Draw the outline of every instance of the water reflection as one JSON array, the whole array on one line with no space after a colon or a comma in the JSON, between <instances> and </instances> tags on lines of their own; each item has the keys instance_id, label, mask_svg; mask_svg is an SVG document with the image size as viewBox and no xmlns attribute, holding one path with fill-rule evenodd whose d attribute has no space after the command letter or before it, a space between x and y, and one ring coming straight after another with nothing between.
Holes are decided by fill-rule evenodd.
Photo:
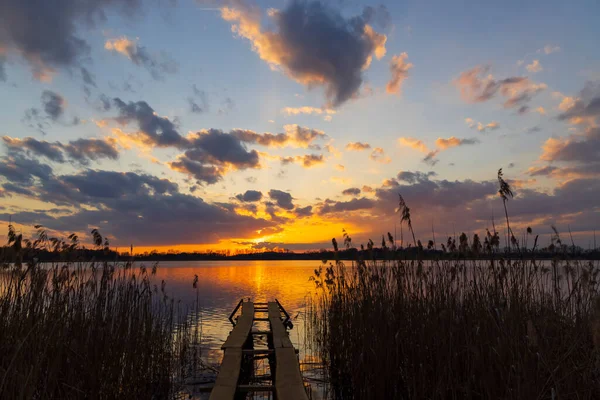
<instances>
[{"instance_id":1,"label":"water reflection","mask_svg":"<svg viewBox=\"0 0 600 400\"><path fill-rule=\"evenodd\" d=\"M299 349L301 359L305 356L304 325L304 312L307 299L315 292L315 285L308 280L320 263L320 261L232 261L160 262L156 278L167 282L166 290L169 295L181 301L182 306L195 306L197 295L200 307L202 323L202 346L205 360L212 364L218 364L223 356L220 347L225 340L232 327L227 317L241 298L248 298L258 302L279 300L289 313L294 324L290 337L295 347ZM193 288L194 275L198 275L197 291Z\"/></svg>"}]
</instances>

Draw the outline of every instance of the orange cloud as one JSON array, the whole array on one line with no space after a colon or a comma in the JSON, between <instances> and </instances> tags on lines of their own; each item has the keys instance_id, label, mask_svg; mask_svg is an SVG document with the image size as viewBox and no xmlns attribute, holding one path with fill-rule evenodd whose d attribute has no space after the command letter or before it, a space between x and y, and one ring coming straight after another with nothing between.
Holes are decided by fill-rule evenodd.
<instances>
[{"instance_id":1,"label":"orange cloud","mask_svg":"<svg viewBox=\"0 0 600 400\"><path fill-rule=\"evenodd\" d=\"M428 153L429 151L428 147L420 140L415 138L407 137L402 137L397 140L400 145L409 147L424 153Z\"/></svg>"},{"instance_id":2,"label":"orange cloud","mask_svg":"<svg viewBox=\"0 0 600 400\"><path fill-rule=\"evenodd\" d=\"M374 149L370 155L370 159L377 162L385 164L387 164L391 162L391 158L385 155L383 148L378 147Z\"/></svg>"},{"instance_id":3,"label":"orange cloud","mask_svg":"<svg viewBox=\"0 0 600 400\"><path fill-rule=\"evenodd\" d=\"M371 148L370 144L366 143L358 142L351 142L346 145L346 150L353 151L359 151L366 150Z\"/></svg>"},{"instance_id":4,"label":"orange cloud","mask_svg":"<svg viewBox=\"0 0 600 400\"><path fill-rule=\"evenodd\" d=\"M540 63L539 60L535 59L537 60L533 60L532 63L527 65L526 68L529 72L535 73L539 72L543 70L543 68Z\"/></svg>"},{"instance_id":5,"label":"orange cloud","mask_svg":"<svg viewBox=\"0 0 600 400\"><path fill-rule=\"evenodd\" d=\"M336 114L336 110L327 108L319 108L308 106L304 106L302 107L286 107L281 110L281 112L288 115L288 116L293 115L305 114L310 115L320 115L325 114L329 115Z\"/></svg>"},{"instance_id":6,"label":"orange cloud","mask_svg":"<svg viewBox=\"0 0 600 400\"><path fill-rule=\"evenodd\" d=\"M407 62L408 56L406 52L405 52L393 57L390 63L391 80L387 83L386 88L387 93L400 93L402 85L404 81L408 76L409 70L413 67L412 63Z\"/></svg>"}]
</instances>

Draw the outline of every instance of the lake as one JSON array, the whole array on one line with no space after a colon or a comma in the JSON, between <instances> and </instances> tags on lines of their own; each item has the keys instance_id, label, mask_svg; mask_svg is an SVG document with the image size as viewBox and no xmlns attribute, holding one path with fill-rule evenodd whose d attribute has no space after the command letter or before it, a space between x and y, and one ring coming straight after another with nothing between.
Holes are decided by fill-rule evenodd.
<instances>
[{"instance_id":1,"label":"lake","mask_svg":"<svg viewBox=\"0 0 600 400\"><path fill-rule=\"evenodd\" d=\"M304 346L304 313L307 300L315 291L315 284L308 279L322 263L315 260L294 261L203 261L159 262L156 278L167 281L167 292L176 299L181 301L182 306L195 305L196 299L196 291L193 287L194 276L198 275L198 295L202 321L202 339L203 359L212 364L218 364L223 356L220 347L233 327L227 318L241 298L249 298L255 302L279 300L291 317L295 327L290 332L290 339L299 350L301 359L306 353ZM138 266L144 264L149 268L153 264L139 262Z\"/></svg>"}]
</instances>

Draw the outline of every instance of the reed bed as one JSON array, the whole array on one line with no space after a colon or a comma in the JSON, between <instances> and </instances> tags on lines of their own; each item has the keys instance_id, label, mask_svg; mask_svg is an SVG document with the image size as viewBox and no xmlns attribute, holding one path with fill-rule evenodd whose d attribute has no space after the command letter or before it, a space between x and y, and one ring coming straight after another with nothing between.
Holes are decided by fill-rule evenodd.
<instances>
[{"instance_id":1,"label":"reed bed","mask_svg":"<svg viewBox=\"0 0 600 400\"><path fill-rule=\"evenodd\" d=\"M351 266L335 262L315 272L315 281L324 289L309 321L325 368L333 399L600 399L600 325L599 268L591 262L556 260L549 262L498 259L482 261L415 261L359 262Z\"/></svg>"},{"instance_id":2,"label":"reed bed","mask_svg":"<svg viewBox=\"0 0 600 400\"><path fill-rule=\"evenodd\" d=\"M191 321L184 319L177 303L166 295L165 282L154 284L152 277L156 271L156 265L149 271L144 267L134 267L131 261L121 262L96 262L66 261L62 263L40 264L34 260L24 263L20 261L22 255L34 250L40 243L28 242L21 247L21 238L14 235L8 237L16 258L11 263L3 262L0 273L0 398L13 399L27 398L48 399L102 398L160 399L175 398L180 392L179 384L189 371L190 359L194 354L189 345L194 337ZM75 253L76 246L61 248L66 256Z\"/></svg>"}]
</instances>

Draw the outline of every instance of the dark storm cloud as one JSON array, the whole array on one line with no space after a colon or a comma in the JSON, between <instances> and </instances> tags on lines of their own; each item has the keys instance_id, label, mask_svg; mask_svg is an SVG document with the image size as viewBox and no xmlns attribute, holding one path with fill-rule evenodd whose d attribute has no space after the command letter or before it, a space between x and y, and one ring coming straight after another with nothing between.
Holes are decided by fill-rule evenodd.
<instances>
[{"instance_id":1,"label":"dark storm cloud","mask_svg":"<svg viewBox=\"0 0 600 400\"><path fill-rule=\"evenodd\" d=\"M319 211L320 215L331 213L345 212L361 210L372 209L375 205L375 201L364 197L362 198L355 198L351 200L347 201L340 202L326 203Z\"/></svg>"},{"instance_id":2,"label":"dark storm cloud","mask_svg":"<svg viewBox=\"0 0 600 400\"><path fill-rule=\"evenodd\" d=\"M18 153L25 152L37 156L42 156L53 162L63 163L68 159L83 165L88 165L90 161L95 161L101 159L116 159L120 156L114 139L78 139L65 144L58 142L51 143L46 141L40 141L31 137L20 139L3 136L2 140L4 144L8 149L10 153Z\"/></svg>"},{"instance_id":3,"label":"dark storm cloud","mask_svg":"<svg viewBox=\"0 0 600 400\"><path fill-rule=\"evenodd\" d=\"M56 121L64 112L64 108L65 102L64 98L60 95L52 91L46 90L42 93L41 99L44 111L49 116L51 120Z\"/></svg>"},{"instance_id":4,"label":"dark storm cloud","mask_svg":"<svg viewBox=\"0 0 600 400\"><path fill-rule=\"evenodd\" d=\"M256 202L261 200L263 196L262 192L254 190L247 190L244 194L239 194L235 197L239 200L245 202Z\"/></svg>"},{"instance_id":5,"label":"dark storm cloud","mask_svg":"<svg viewBox=\"0 0 600 400\"><path fill-rule=\"evenodd\" d=\"M310 206L300 207L296 207L294 210L294 214L299 218L309 217L312 216L313 212L312 211L313 207L309 205Z\"/></svg>"},{"instance_id":6,"label":"dark storm cloud","mask_svg":"<svg viewBox=\"0 0 600 400\"><path fill-rule=\"evenodd\" d=\"M81 231L89 226L98 227L103 232L114 235L116 244L171 245L182 244L215 243L224 238L251 238L256 236L256 231L263 229L278 231L278 227L271 221L235 214L228 205L210 204L195 196L180 194L177 184L151 175L90 170L74 175L54 176L49 166L39 169L39 163L20 164L22 176L12 174L16 169L10 167L8 175L4 169L7 159L0 162L0 175L10 182L3 186L8 193L28 195L37 199L55 204L71 206L75 208L72 214L55 217L44 211L6 214L0 215L0 219L29 224L40 223L49 228L67 232ZM34 186L32 176L37 177L38 183ZM82 205L93 206L91 210Z\"/></svg>"},{"instance_id":7,"label":"dark storm cloud","mask_svg":"<svg viewBox=\"0 0 600 400\"><path fill-rule=\"evenodd\" d=\"M15 184L29 186L33 185L35 179L38 178L46 182L52 174L52 168L49 166L41 163L35 159L30 159L21 154L10 154L0 159L0 176L5 178L6 180Z\"/></svg>"},{"instance_id":8,"label":"dark storm cloud","mask_svg":"<svg viewBox=\"0 0 600 400\"><path fill-rule=\"evenodd\" d=\"M402 181L412 184L418 182L428 181L430 177L433 177L437 175L434 171L430 171L426 173L419 171L402 171L397 174L397 180Z\"/></svg>"},{"instance_id":9,"label":"dark storm cloud","mask_svg":"<svg viewBox=\"0 0 600 400\"><path fill-rule=\"evenodd\" d=\"M361 192L362 191L358 188L349 188L344 190L343 189L342 194L345 195L356 196L360 194Z\"/></svg>"},{"instance_id":10,"label":"dark storm cloud","mask_svg":"<svg viewBox=\"0 0 600 400\"><path fill-rule=\"evenodd\" d=\"M255 150L248 150L236 134L224 132L218 129L210 129L197 132L184 137L180 135L174 122L164 117L159 116L145 101L131 102L127 103L116 97L114 103L119 111L116 121L124 125L133 122L138 126L139 132L127 135L133 140L146 146L173 147L184 151L176 160L168 164L171 169L193 176L198 183L213 184L219 181L227 171L261 167L259 153Z\"/></svg>"},{"instance_id":11,"label":"dark storm cloud","mask_svg":"<svg viewBox=\"0 0 600 400\"><path fill-rule=\"evenodd\" d=\"M71 141L66 145L64 145L64 149L70 158L84 164L89 163L89 160L108 159L116 160L119 156L119 153L116 147L116 143L110 140L92 139L82 139L84 138Z\"/></svg>"},{"instance_id":12,"label":"dark storm cloud","mask_svg":"<svg viewBox=\"0 0 600 400\"><path fill-rule=\"evenodd\" d=\"M40 0L2 0L0 4L0 47L15 51L22 55L31 65L35 75L39 76L44 74L44 69L77 65L89 52L90 46L78 33L78 26L93 26L95 22L106 19L105 13L109 8L122 14L133 15L141 0L62 0L58 1Z\"/></svg>"},{"instance_id":13,"label":"dark storm cloud","mask_svg":"<svg viewBox=\"0 0 600 400\"><path fill-rule=\"evenodd\" d=\"M190 149L184 153L189 158L199 162L220 165L228 165L236 169L255 168L260 167L258 151L254 150L249 151L245 148L237 137L217 129L210 129L199 133L189 139L189 145Z\"/></svg>"},{"instance_id":14,"label":"dark storm cloud","mask_svg":"<svg viewBox=\"0 0 600 400\"><path fill-rule=\"evenodd\" d=\"M338 106L357 94L363 81L363 71L369 64L373 55L380 58L385 54L385 36L376 32L367 24L377 13L367 10L364 15L346 19L337 11L318 1L293 1L283 10L277 10L270 13L275 26L274 31L264 31L261 26L260 14L255 7L247 5L241 1L231 1L222 11L223 18L234 24L234 29L241 35L252 41L255 50L261 58L270 64L279 67L294 80L309 87L323 86L328 100L331 106Z\"/></svg>"},{"instance_id":15,"label":"dark storm cloud","mask_svg":"<svg viewBox=\"0 0 600 400\"><path fill-rule=\"evenodd\" d=\"M204 183L209 185L217 183L218 181L222 179L222 172L216 166L203 164L199 162L192 160L185 156L180 156L176 161L168 163L170 168L175 171L187 174L195 178L198 184Z\"/></svg>"},{"instance_id":16,"label":"dark storm cloud","mask_svg":"<svg viewBox=\"0 0 600 400\"><path fill-rule=\"evenodd\" d=\"M116 119L120 124L127 124L133 121L137 122L139 129L148 142L159 147L168 147L170 146L179 147L183 145L185 140L178 132L175 125L167 118L158 116L150 106L144 101L132 102L126 103L119 98L113 100L120 114Z\"/></svg>"},{"instance_id":17,"label":"dark storm cloud","mask_svg":"<svg viewBox=\"0 0 600 400\"><path fill-rule=\"evenodd\" d=\"M270 199L275 200L277 206L286 210L291 210L294 208L293 199L290 193L284 192L280 190L273 189L268 192Z\"/></svg>"},{"instance_id":18,"label":"dark storm cloud","mask_svg":"<svg viewBox=\"0 0 600 400\"><path fill-rule=\"evenodd\" d=\"M49 160L61 163L64 162L63 149L59 142L53 143L45 141L40 141L31 137L27 137L23 139L15 139L7 136L3 136L2 139L6 147L11 151L17 151L28 150L34 154L48 158Z\"/></svg>"}]
</instances>

